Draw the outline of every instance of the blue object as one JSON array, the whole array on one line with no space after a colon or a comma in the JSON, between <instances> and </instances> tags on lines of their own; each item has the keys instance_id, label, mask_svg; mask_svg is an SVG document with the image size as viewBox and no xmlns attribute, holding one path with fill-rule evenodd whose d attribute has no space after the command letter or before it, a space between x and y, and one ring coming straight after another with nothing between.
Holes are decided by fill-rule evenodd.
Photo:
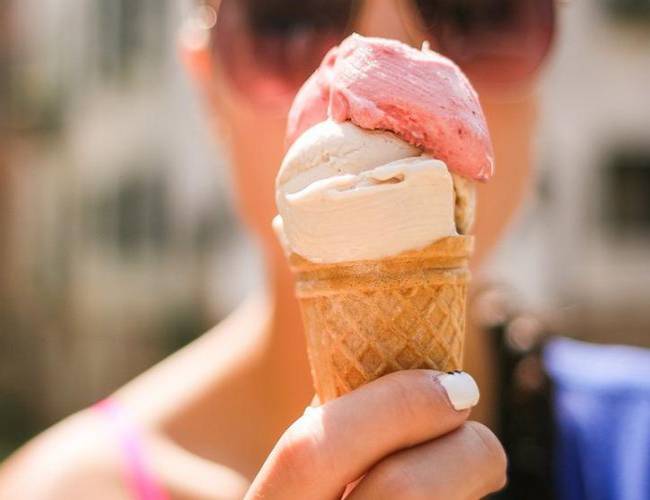
<instances>
[{"instance_id":1,"label":"blue object","mask_svg":"<svg viewBox=\"0 0 650 500\"><path fill-rule=\"evenodd\" d=\"M544 362L555 387L554 411L557 431L554 456L554 475L557 498L561 500L650 500L650 350L632 347L595 345L566 339L555 339L547 346L544 353Z\"/></svg>"}]
</instances>

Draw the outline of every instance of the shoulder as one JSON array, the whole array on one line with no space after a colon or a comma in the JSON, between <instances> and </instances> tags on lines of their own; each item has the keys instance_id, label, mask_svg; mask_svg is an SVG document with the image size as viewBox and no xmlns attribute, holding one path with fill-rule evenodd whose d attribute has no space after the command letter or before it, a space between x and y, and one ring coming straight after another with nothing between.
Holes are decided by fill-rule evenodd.
<instances>
[{"instance_id":1,"label":"shoulder","mask_svg":"<svg viewBox=\"0 0 650 500\"><path fill-rule=\"evenodd\" d=\"M4 463L0 469L0 498L27 498L35 500L82 499L92 498L117 500L130 498L123 481L120 451L110 433L101 420L87 410L66 419L32 440Z\"/></svg>"}]
</instances>

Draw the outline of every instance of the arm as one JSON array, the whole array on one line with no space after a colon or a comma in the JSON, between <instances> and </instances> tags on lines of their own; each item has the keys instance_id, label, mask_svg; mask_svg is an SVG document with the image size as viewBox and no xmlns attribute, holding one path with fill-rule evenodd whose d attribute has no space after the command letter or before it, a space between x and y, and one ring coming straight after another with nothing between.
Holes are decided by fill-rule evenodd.
<instances>
[{"instance_id":1,"label":"arm","mask_svg":"<svg viewBox=\"0 0 650 500\"><path fill-rule=\"evenodd\" d=\"M0 498L40 500L134 500L134 494L128 483L124 457L119 445L101 417L87 410L70 417L51 428L33 440L6 461L0 468ZM140 436L146 451L146 459L169 499L206 500L228 500L241 498L249 483L235 472L218 464L204 460L188 452L161 436L153 433L147 433Z\"/></svg>"}]
</instances>

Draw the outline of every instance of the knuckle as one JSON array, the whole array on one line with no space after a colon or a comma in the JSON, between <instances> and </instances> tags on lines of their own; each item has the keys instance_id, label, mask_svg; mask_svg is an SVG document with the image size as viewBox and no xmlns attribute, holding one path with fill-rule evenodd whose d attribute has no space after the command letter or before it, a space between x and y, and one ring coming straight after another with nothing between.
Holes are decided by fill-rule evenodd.
<instances>
[{"instance_id":1,"label":"knuckle","mask_svg":"<svg viewBox=\"0 0 650 500\"><path fill-rule=\"evenodd\" d=\"M484 477L489 488L494 491L501 489L507 484L507 467L508 463L507 456L500 442L490 429L484 425L474 421L463 424L466 431L470 433L485 457L484 463L486 470Z\"/></svg>"},{"instance_id":2,"label":"knuckle","mask_svg":"<svg viewBox=\"0 0 650 500\"><path fill-rule=\"evenodd\" d=\"M382 497L390 499L397 498L404 500L418 500L423 498L418 488L418 483L409 471L409 468L400 460L396 458L389 458L380 464L377 471L378 489L381 493Z\"/></svg>"},{"instance_id":3,"label":"knuckle","mask_svg":"<svg viewBox=\"0 0 650 500\"><path fill-rule=\"evenodd\" d=\"M400 421L419 421L423 418L429 419L431 415L431 410L441 404L445 404L444 400L437 387L431 372L427 370L412 370L410 371L396 372L385 377L391 394L391 399L394 403L393 407L396 413L395 418Z\"/></svg>"},{"instance_id":4,"label":"knuckle","mask_svg":"<svg viewBox=\"0 0 650 500\"><path fill-rule=\"evenodd\" d=\"M301 476L318 466L318 461L321 454L319 452L319 443L317 427L314 424L314 419L308 415L304 415L294 422L285 432L279 440L275 455L276 465L295 476Z\"/></svg>"}]
</instances>

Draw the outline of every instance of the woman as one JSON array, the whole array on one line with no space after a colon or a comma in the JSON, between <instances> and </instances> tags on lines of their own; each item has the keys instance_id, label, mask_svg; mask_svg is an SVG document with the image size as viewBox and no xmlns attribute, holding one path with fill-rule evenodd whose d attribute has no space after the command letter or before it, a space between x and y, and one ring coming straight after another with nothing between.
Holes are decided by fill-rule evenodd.
<instances>
[{"instance_id":1,"label":"woman","mask_svg":"<svg viewBox=\"0 0 650 500\"><path fill-rule=\"evenodd\" d=\"M523 196L529 172L536 99L530 90L535 72L548 51L553 25L552 0L470 2L303 0L299 4L285 0L225 0L212 5L219 13L203 8L200 22L194 19L184 39L183 56L215 119L216 133L230 148L240 213L262 247L268 274L267 291L250 299L213 330L125 386L101 404L69 418L40 435L9 459L0 470L0 498L56 499L187 498L337 498L347 489L348 498L479 498L501 488L505 482L505 455L493 433L485 425L468 420L473 382L466 374L449 381L442 374L421 370L392 374L331 403L305 410L313 394L298 308L286 262L269 224L275 212L273 182L283 151L285 116L292 96L326 50L352 30L367 35L389 37L419 46L423 39L459 62L473 80L482 99L496 148L498 176L480 189L480 211L475 232L478 245L473 265L476 269L498 240ZM470 334L465 365L481 387L481 404L473 410L473 418L490 425L493 400L493 372L484 337Z\"/></svg>"}]
</instances>

